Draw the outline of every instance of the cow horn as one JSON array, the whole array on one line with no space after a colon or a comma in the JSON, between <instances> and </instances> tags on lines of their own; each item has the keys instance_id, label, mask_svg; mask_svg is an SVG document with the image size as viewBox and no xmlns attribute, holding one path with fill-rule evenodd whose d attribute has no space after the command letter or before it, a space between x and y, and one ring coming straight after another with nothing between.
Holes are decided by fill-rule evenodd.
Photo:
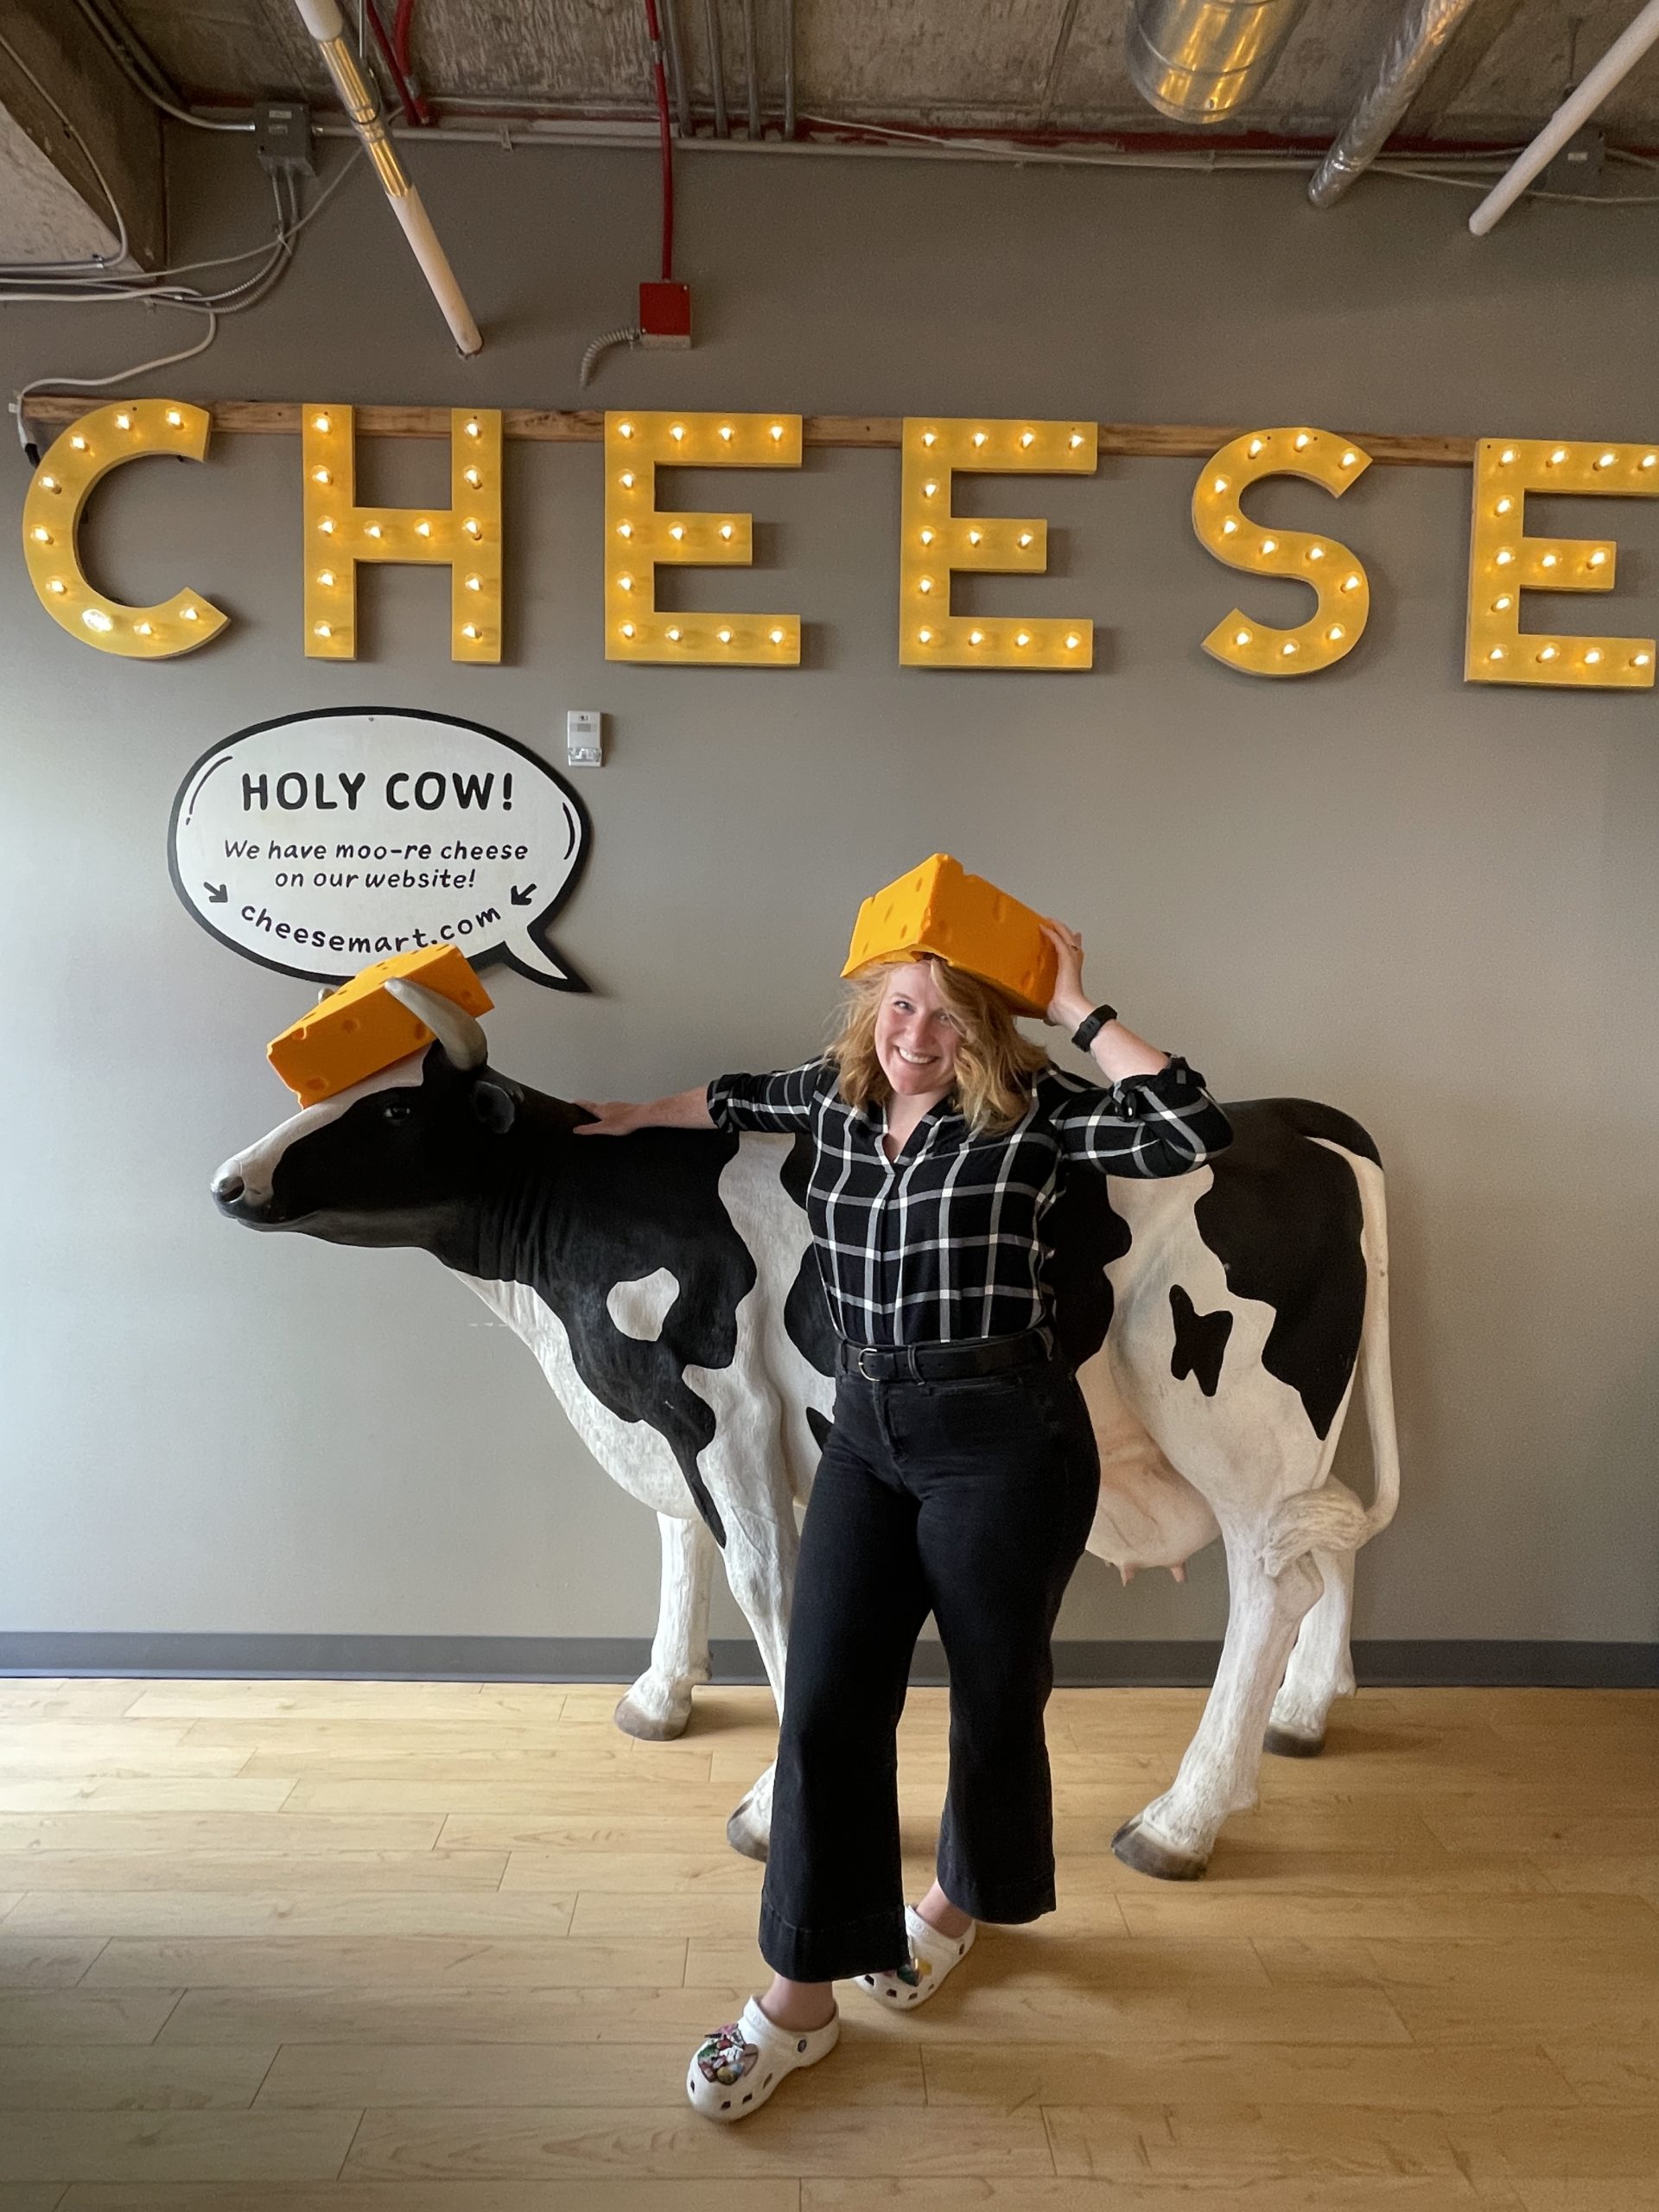
<instances>
[{"instance_id":1,"label":"cow horn","mask_svg":"<svg viewBox=\"0 0 1659 2212\"><path fill-rule=\"evenodd\" d=\"M484 1065L487 1057L487 1043L480 1021L449 998L405 978L389 978L384 985L388 993L428 1026L454 1067L463 1071Z\"/></svg>"}]
</instances>

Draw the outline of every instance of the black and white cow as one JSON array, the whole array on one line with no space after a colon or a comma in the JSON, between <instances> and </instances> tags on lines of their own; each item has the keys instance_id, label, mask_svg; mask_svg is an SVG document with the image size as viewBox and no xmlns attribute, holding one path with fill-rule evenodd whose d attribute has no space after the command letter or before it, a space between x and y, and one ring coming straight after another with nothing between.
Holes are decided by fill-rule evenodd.
<instances>
[{"instance_id":1,"label":"black and white cow","mask_svg":"<svg viewBox=\"0 0 1659 2212\"><path fill-rule=\"evenodd\" d=\"M388 985L435 1033L427 1051L291 1119L219 1169L212 1189L221 1212L247 1226L359 1245L423 1248L461 1275L531 1347L575 1428L613 1479L658 1515L664 1573L652 1664L617 1707L618 1725L636 1736L664 1739L684 1729L695 1685L709 1680L708 1605L715 1546L780 1702L798 1522L832 1408L831 1333L804 1210L805 1140L663 1129L605 1142L576 1137L584 1111L492 1072L479 1023L418 984ZM1113 1848L1141 1871L1172 1878L1201 1874L1225 1815L1254 1802L1261 1750L1317 1751L1332 1699L1353 1689L1348 1642L1354 1552L1392 1518L1399 1489L1389 1366L1385 1210L1378 1154L1363 1129L1340 1112L1306 1101L1230 1104L1233 1146L1190 1176L1156 1181L1077 1175L1051 1216L1058 1324L1095 1419L1103 1481L1090 1548L1122 1571L1182 1563L1219 1534L1229 1560L1230 1616L1217 1681L1172 1788L1120 1830ZM1328 1471L1356 1376L1362 1377L1377 1479L1370 1510ZM764 1857L771 1811L768 1770L728 1823L736 1849Z\"/></svg>"}]
</instances>

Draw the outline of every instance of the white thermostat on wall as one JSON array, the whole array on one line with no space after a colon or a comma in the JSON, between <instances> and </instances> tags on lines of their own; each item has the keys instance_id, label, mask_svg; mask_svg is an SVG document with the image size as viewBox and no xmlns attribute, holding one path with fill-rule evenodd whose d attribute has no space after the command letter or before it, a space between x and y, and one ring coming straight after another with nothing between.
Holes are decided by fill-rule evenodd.
<instances>
[{"instance_id":1,"label":"white thermostat on wall","mask_svg":"<svg viewBox=\"0 0 1659 2212\"><path fill-rule=\"evenodd\" d=\"M602 766L602 713L597 710L569 710L567 715L567 763L570 767Z\"/></svg>"}]
</instances>

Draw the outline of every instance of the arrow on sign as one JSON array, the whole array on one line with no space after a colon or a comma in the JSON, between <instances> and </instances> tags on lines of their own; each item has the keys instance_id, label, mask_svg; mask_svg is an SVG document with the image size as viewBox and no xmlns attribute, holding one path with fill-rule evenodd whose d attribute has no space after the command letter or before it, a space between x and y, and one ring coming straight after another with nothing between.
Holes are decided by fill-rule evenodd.
<instances>
[{"instance_id":1,"label":"arrow on sign","mask_svg":"<svg viewBox=\"0 0 1659 2212\"><path fill-rule=\"evenodd\" d=\"M210 903L216 904L226 903L228 897L228 887L224 885L215 887L210 884L204 884Z\"/></svg>"},{"instance_id":2,"label":"arrow on sign","mask_svg":"<svg viewBox=\"0 0 1659 2212\"><path fill-rule=\"evenodd\" d=\"M521 890L517 885L511 888L511 902L518 907L531 905L537 886L533 883Z\"/></svg>"}]
</instances>

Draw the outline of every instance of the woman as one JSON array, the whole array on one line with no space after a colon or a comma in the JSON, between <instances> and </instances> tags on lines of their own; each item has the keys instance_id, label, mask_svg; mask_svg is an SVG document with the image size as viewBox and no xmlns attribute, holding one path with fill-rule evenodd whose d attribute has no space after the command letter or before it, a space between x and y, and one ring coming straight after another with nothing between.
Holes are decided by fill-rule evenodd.
<instances>
[{"instance_id":1,"label":"woman","mask_svg":"<svg viewBox=\"0 0 1659 2212\"><path fill-rule=\"evenodd\" d=\"M817 1146L807 1207L840 1345L834 1421L813 1484L797 1572L759 1945L776 1979L694 2053L686 2088L696 2110L726 2121L759 2109L786 2075L828 2056L839 2037L833 1981L849 1977L887 2006L924 2002L969 1950L977 1921L1028 1922L1055 1908L1051 1789L1042 1716L1052 1682L1050 1640L1059 1603L1092 1524L1100 1478L1092 1427L1077 1382L1056 1357L1043 1234L1045 1216L1074 1166L1155 1177L1189 1173L1230 1141L1226 1119L1187 1065L1147 1045L1085 994L1077 933L1050 923L1058 972L1047 1016L1092 1056L1109 1089L1055 1069L993 988L932 957L894 960L855 979L838 1037L823 1057L785 1072L726 1077L650 1104L594 1106L593 1136L658 1126L810 1133ZM895 1743L912 1649L929 1610L935 1615L950 1674L950 1774L932 1886L913 1910L903 1902Z\"/></svg>"}]
</instances>

